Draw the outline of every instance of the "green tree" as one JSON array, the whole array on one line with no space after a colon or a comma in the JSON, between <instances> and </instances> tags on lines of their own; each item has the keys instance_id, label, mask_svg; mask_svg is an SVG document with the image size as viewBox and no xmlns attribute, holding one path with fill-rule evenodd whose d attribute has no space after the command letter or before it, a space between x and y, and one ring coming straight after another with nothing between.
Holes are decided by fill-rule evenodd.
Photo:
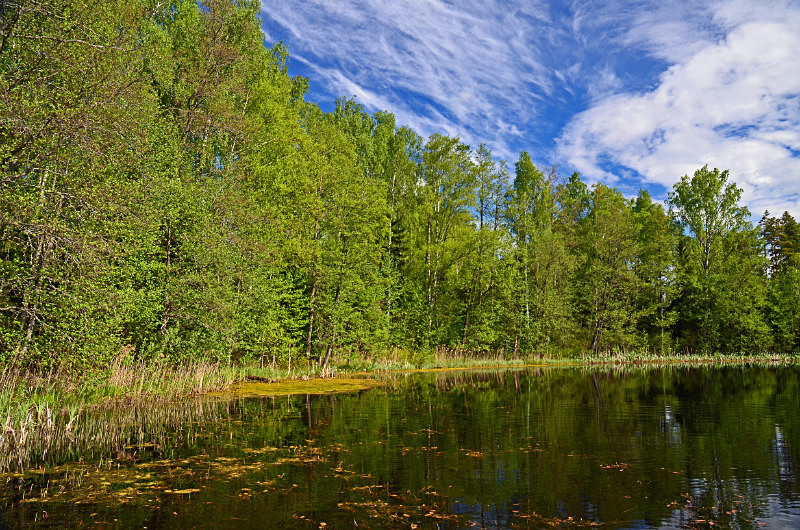
<instances>
[{"instance_id":1,"label":"green tree","mask_svg":"<svg viewBox=\"0 0 800 530\"><path fill-rule=\"evenodd\" d=\"M765 313L775 342L775 346L779 351L786 352L796 351L800 346L800 313L797 309L796 301L800 290L800 259L797 250L800 246L800 227L793 217L786 211L780 218L769 217L768 211L763 217L759 225L767 257L770 262L770 277L768 287L767 303Z\"/></svg>"},{"instance_id":2,"label":"green tree","mask_svg":"<svg viewBox=\"0 0 800 530\"><path fill-rule=\"evenodd\" d=\"M506 215L515 241L516 259L519 270L516 309L510 328L515 330L514 350L547 352L552 343L564 345L569 334L570 312L571 306L568 285L572 264L564 242L563 234L554 231L554 220L557 214L552 178L555 173L551 172L549 177L534 165L528 153L523 151L515 165L516 172L513 186L510 191Z\"/></svg>"},{"instance_id":3,"label":"green tree","mask_svg":"<svg viewBox=\"0 0 800 530\"><path fill-rule=\"evenodd\" d=\"M639 280L634 271L636 257L639 250L636 238L635 218L630 204L618 190L609 188L602 184L595 184L592 191L590 212L580 221L577 233L579 263L573 288L575 298L588 338L587 348L593 352L629 351L637 347L636 325L640 316L634 303L634 299L639 289Z\"/></svg>"},{"instance_id":4,"label":"green tree","mask_svg":"<svg viewBox=\"0 0 800 530\"><path fill-rule=\"evenodd\" d=\"M760 234L764 241L764 245L767 257L770 261L770 271L773 275L780 270L783 264L787 262L800 248L800 226L787 211L779 218L769 216L769 212L765 212L759 224Z\"/></svg>"},{"instance_id":5,"label":"green tree","mask_svg":"<svg viewBox=\"0 0 800 530\"><path fill-rule=\"evenodd\" d=\"M499 275L502 270L502 261L510 255L510 241L502 221L502 214L505 204L504 192L507 185L508 175L504 164L495 161L489 148L483 144L472 154L475 161L474 170L477 183L474 228L464 244L467 254L455 280L457 292L463 307L463 320L460 347L475 351L496 351L501 347L503 338L501 301L498 290Z\"/></svg>"},{"instance_id":6,"label":"green tree","mask_svg":"<svg viewBox=\"0 0 800 530\"><path fill-rule=\"evenodd\" d=\"M471 209L476 205L476 177L469 147L456 139L436 134L429 139L422 154L420 169L421 184L418 189L419 205L416 212L413 239L414 256L410 257L409 270L419 289L417 316L413 317L421 328L418 334L424 345L434 346L439 343L460 341L461 309L450 288L453 274L458 275L462 262L470 250L466 244L473 230Z\"/></svg>"},{"instance_id":7,"label":"green tree","mask_svg":"<svg viewBox=\"0 0 800 530\"><path fill-rule=\"evenodd\" d=\"M569 249L575 250L577 246L576 234L580 221L588 214L591 204L591 195L587 186L581 179L579 173L574 172L566 182L559 183L556 187L555 198L558 206L554 226L556 231L563 235L565 243Z\"/></svg>"},{"instance_id":8,"label":"green tree","mask_svg":"<svg viewBox=\"0 0 800 530\"><path fill-rule=\"evenodd\" d=\"M36 366L74 361L102 363L120 344L113 286L106 283L116 275L108 262L120 246L113 216L127 207L105 209L99 206L126 199L121 189L138 170L149 146L145 133L151 128L155 105L144 75L141 50L150 48L145 6L139 2L16 2L5 5L0 38L0 200L2 264L0 268L0 318L3 328L0 349L14 361Z\"/></svg>"},{"instance_id":9,"label":"green tree","mask_svg":"<svg viewBox=\"0 0 800 530\"><path fill-rule=\"evenodd\" d=\"M634 265L635 272L639 281L639 290L635 299L640 320L639 328L648 338L649 347L663 355L670 349L672 344L671 329L678 317L671 305L678 294L678 287L675 266L677 251L678 233L674 223L661 204L653 202L651 196L646 190L641 190L633 205L638 253Z\"/></svg>"},{"instance_id":10,"label":"green tree","mask_svg":"<svg viewBox=\"0 0 800 530\"><path fill-rule=\"evenodd\" d=\"M739 351L765 347L767 338L761 311L764 301L763 261L756 232L751 225L747 208L739 205L742 190L732 183L728 183L729 171L710 170L705 166L695 172L693 178L684 175L669 194L668 205L684 233L680 247L682 293L678 303L680 318L678 324L686 348L690 350L711 351Z\"/></svg>"}]
</instances>

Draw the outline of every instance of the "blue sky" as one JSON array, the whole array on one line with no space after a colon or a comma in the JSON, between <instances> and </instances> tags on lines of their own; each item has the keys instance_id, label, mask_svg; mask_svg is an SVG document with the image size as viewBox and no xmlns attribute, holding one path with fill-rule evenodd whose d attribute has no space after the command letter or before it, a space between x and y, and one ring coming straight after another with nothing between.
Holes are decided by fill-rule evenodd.
<instances>
[{"instance_id":1,"label":"blue sky","mask_svg":"<svg viewBox=\"0 0 800 530\"><path fill-rule=\"evenodd\" d=\"M483 141L512 164L524 149L542 166L557 165L563 175L579 170L586 181L614 185L630 196L643 186L661 200L678 179L704 165L730 170L732 178L744 191L744 202L757 219L766 208L775 216L786 210L800 218L800 0L642 1L599 1L437 0L318 0L262 2L262 23L267 43L285 41L291 57L290 74L308 76L311 88L307 99L330 111L336 97L353 97L369 111L388 110L424 137L437 133L458 136L475 148Z\"/></svg>"}]
</instances>

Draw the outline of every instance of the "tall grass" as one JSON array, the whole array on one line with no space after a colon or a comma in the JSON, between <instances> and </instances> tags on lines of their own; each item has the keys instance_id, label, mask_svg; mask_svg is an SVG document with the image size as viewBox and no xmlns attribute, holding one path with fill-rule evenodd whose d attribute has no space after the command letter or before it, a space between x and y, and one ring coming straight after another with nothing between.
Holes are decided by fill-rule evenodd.
<instances>
[{"instance_id":1,"label":"tall grass","mask_svg":"<svg viewBox=\"0 0 800 530\"><path fill-rule=\"evenodd\" d=\"M239 377L238 369L215 363L187 363L175 365L163 363L149 363L143 362L131 363L115 359L108 372L108 379L96 388L110 397L126 397L149 396L178 397L193 394L198 394L227 387Z\"/></svg>"},{"instance_id":2,"label":"tall grass","mask_svg":"<svg viewBox=\"0 0 800 530\"><path fill-rule=\"evenodd\" d=\"M26 401L8 402L9 392L1 392L0 402L5 418L0 439L0 473L28 471L37 468L48 468L70 462L87 461L102 465L103 460L125 461L137 459L145 451L166 451L162 445L183 437L194 436L198 423L224 415L226 411L223 403L204 400L172 400L132 399L120 407L118 402L79 400L72 400L65 406L55 405L35 396ZM175 431L181 435L176 438Z\"/></svg>"},{"instance_id":3,"label":"tall grass","mask_svg":"<svg viewBox=\"0 0 800 530\"><path fill-rule=\"evenodd\" d=\"M1 385L0 390L0 471L15 469L23 469L29 465L35 454L37 459L44 459L52 451L58 440L70 438L81 408L82 397L53 372L43 376L36 376L6 369L0 376Z\"/></svg>"},{"instance_id":4,"label":"tall grass","mask_svg":"<svg viewBox=\"0 0 800 530\"><path fill-rule=\"evenodd\" d=\"M220 389L229 385L240 376L236 369L201 363L193 365L132 364L115 361L106 371L95 371L79 374L67 369L52 371L44 375L7 369L0 373L0 472L19 471L47 463L52 455L73 446L87 447L92 445L91 439L95 439L98 445L106 443L108 429L104 427L94 432L85 423L96 409L136 408L144 404L157 404L156 409L185 396ZM122 401L127 407L119 407Z\"/></svg>"}]
</instances>

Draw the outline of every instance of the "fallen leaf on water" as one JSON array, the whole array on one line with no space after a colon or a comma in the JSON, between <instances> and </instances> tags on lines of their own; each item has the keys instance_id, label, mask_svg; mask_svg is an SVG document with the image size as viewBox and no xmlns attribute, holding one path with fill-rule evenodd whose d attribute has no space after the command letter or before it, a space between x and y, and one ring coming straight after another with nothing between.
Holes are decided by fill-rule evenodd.
<instances>
[{"instance_id":1,"label":"fallen leaf on water","mask_svg":"<svg viewBox=\"0 0 800 530\"><path fill-rule=\"evenodd\" d=\"M618 469L622 471L630 467L630 465L626 463L615 463L613 464L603 465L599 466L603 469Z\"/></svg>"}]
</instances>

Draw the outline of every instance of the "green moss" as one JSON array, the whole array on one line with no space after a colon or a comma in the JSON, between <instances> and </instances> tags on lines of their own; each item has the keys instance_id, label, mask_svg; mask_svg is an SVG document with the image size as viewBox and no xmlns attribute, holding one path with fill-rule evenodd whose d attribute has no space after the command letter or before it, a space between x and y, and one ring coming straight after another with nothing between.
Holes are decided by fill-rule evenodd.
<instances>
[{"instance_id":1,"label":"green moss","mask_svg":"<svg viewBox=\"0 0 800 530\"><path fill-rule=\"evenodd\" d=\"M286 380L270 383L251 381L238 383L223 391L210 393L209 396L226 397L250 397L273 396L297 394L322 394L348 392L355 392L372 388L383 384L379 380L364 378L336 378L325 378Z\"/></svg>"}]
</instances>

